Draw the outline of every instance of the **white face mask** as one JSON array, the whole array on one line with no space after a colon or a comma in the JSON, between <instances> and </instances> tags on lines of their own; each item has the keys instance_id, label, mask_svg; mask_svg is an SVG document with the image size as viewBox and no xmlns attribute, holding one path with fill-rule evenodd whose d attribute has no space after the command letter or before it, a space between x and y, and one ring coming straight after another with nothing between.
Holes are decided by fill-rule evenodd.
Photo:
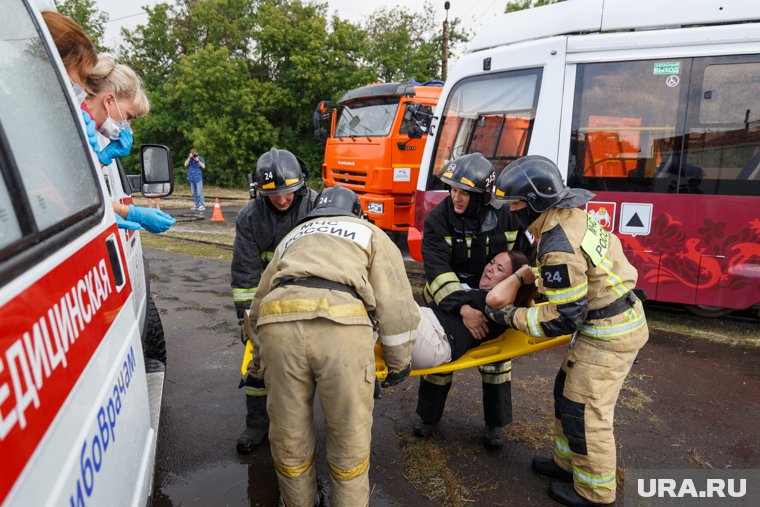
<instances>
[{"instance_id":1,"label":"white face mask","mask_svg":"<svg viewBox=\"0 0 760 507\"><path fill-rule=\"evenodd\" d=\"M84 101L87 96L87 92L78 84L72 81L71 80L71 84L75 93L75 96L77 101L77 105L79 105Z\"/></svg>"},{"instance_id":2,"label":"white face mask","mask_svg":"<svg viewBox=\"0 0 760 507\"><path fill-rule=\"evenodd\" d=\"M122 119L121 123L118 123L109 115L98 130L101 134L111 140L115 140L119 139L121 131L125 129L129 129L129 124L123 117L123 116L118 105L118 101L114 98L118 113Z\"/></svg>"}]
</instances>

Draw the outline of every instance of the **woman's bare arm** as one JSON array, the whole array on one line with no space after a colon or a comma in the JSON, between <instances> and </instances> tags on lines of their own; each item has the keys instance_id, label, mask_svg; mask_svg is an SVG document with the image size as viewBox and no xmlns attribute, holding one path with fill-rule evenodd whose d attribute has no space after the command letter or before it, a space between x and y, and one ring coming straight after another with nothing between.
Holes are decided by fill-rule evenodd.
<instances>
[{"instance_id":1,"label":"woman's bare arm","mask_svg":"<svg viewBox=\"0 0 760 507\"><path fill-rule=\"evenodd\" d=\"M519 270L497 284L486 296L486 304L493 309L501 308L506 305L514 303L518 291L523 284L533 284L535 281L532 270L529 265L523 265Z\"/></svg>"}]
</instances>

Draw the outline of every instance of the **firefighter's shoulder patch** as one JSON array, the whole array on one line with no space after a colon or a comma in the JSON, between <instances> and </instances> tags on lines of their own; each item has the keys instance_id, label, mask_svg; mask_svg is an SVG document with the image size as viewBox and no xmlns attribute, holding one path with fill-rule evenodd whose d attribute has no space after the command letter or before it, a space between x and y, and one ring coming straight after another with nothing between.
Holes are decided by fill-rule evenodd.
<instances>
[{"instance_id":1,"label":"firefighter's shoulder patch","mask_svg":"<svg viewBox=\"0 0 760 507\"><path fill-rule=\"evenodd\" d=\"M541 266L541 275L544 287L555 289L566 288L570 287L571 285L568 268L567 264L559 264L557 265L545 265Z\"/></svg>"}]
</instances>

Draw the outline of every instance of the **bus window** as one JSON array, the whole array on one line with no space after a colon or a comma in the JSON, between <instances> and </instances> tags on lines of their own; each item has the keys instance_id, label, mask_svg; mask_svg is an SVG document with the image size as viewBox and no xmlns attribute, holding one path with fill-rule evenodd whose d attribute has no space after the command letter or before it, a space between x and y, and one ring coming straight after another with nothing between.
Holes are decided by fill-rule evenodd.
<instances>
[{"instance_id":1,"label":"bus window","mask_svg":"<svg viewBox=\"0 0 760 507\"><path fill-rule=\"evenodd\" d=\"M760 191L760 87L760 55L694 59L693 82L686 124L685 161L679 185L680 192L729 195L758 195Z\"/></svg>"},{"instance_id":2,"label":"bus window","mask_svg":"<svg viewBox=\"0 0 760 507\"><path fill-rule=\"evenodd\" d=\"M528 69L473 77L459 81L450 93L439 125L434 152L435 156L427 184L427 190L443 189L443 185L437 177L448 162L467 153L480 152L493 163L498 172L511 161L527 153L537 104L542 73L541 69Z\"/></svg>"},{"instance_id":3,"label":"bus window","mask_svg":"<svg viewBox=\"0 0 760 507\"><path fill-rule=\"evenodd\" d=\"M503 168L509 163L525 154L527 146L527 136L530 125L530 111L526 111L526 117L517 117L517 113L484 114L479 117L472 131L472 137L467 149L466 153L480 152L498 168Z\"/></svg>"},{"instance_id":4,"label":"bus window","mask_svg":"<svg viewBox=\"0 0 760 507\"><path fill-rule=\"evenodd\" d=\"M656 60L579 64L577 70L570 155L569 176L570 184L598 190L657 191L668 191L667 178L657 178L661 174L669 174L665 165L676 147L680 147L688 92L689 59L664 62Z\"/></svg>"}]
</instances>

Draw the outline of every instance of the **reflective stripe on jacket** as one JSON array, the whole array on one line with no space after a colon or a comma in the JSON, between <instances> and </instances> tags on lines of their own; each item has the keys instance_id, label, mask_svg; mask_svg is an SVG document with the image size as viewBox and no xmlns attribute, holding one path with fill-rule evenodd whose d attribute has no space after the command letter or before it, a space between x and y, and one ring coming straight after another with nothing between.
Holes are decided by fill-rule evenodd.
<instances>
[{"instance_id":1,"label":"reflective stripe on jacket","mask_svg":"<svg viewBox=\"0 0 760 507\"><path fill-rule=\"evenodd\" d=\"M582 209L553 208L544 213L530 225L529 231L539 239L538 264L540 272L538 279L538 291L547 297L549 304L528 308L518 308L512 321L516 328L531 336L556 336L580 332L586 335L598 338L614 337L642 326L645 322L644 314L630 310L605 321L602 327L595 321L587 321L587 311L603 308L624 295L636 286L637 272L624 255L621 243L617 236L608 232Z\"/></svg>"},{"instance_id":2,"label":"reflective stripe on jacket","mask_svg":"<svg viewBox=\"0 0 760 507\"><path fill-rule=\"evenodd\" d=\"M411 352L416 333L419 316L400 251L384 232L369 222L354 217L338 216L315 218L297 226L283 239L276 249L272 261L264 272L251 308L251 319L258 327L269 323L324 318L340 324L372 326L368 311L373 312L377 322L379 335L388 368L400 369L411 363ZM280 287L280 278L303 278L316 277L346 285L354 289L361 299L357 299L346 291L307 287L291 284Z\"/></svg>"}]
</instances>

